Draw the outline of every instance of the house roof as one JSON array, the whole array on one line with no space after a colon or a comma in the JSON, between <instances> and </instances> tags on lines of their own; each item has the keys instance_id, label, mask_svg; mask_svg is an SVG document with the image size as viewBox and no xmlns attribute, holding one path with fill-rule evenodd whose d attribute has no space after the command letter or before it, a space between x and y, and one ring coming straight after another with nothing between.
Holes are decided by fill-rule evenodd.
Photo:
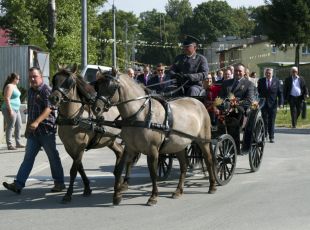
<instances>
[{"instance_id":1,"label":"house roof","mask_svg":"<svg viewBox=\"0 0 310 230\"><path fill-rule=\"evenodd\" d=\"M231 48L223 50L218 51L215 53L224 53L229 51L234 50L245 48L248 46L262 43L267 42L268 42L268 39L266 38L261 38L259 39L254 39L254 41L252 42L246 43L241 45L235 46Z\"/></svg>"},{"instance_id":2,"label":"house roof","mask_svg":"<svg viewBox=\"0 0 310 230\"><path fill-rule=\"evenodd\" d=\"M0 46L8 46L8 42L9 38L7 30L4 30L0 28Z\"/></svg>"}]
</instances>

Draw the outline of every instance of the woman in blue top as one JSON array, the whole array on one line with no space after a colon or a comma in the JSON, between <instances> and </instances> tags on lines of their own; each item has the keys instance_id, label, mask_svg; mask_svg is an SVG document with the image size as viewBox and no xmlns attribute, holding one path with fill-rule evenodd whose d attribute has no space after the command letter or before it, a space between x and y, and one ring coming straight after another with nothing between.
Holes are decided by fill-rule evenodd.
<instances>
[{"instance_id":1,"label":"woman in blue top","mask_svg":"<svg viewBox=\"0 0 310 230\"><path fill-rule=\"evenodd\" d=\"M19 83L20 77L17 73L12 73L8 76L4 85L3 90L4 101L1 107L2 112L6 123L6 142L9 150L16 150L16 147L21 148L25 147L21 142L21 127L22 123L20 111L20 103L21 105L20 97L21 93L16 85ZM16 146L17 147L13 146L12 136L14 127L16 128L14 132L15 136Z\"/></svg>"}]
</instances>

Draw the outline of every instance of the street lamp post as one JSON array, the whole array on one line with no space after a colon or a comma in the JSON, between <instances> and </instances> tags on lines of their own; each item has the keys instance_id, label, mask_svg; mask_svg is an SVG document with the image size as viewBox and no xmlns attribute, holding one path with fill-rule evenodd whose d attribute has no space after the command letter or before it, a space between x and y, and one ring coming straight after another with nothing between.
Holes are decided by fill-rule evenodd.
<instances>
[{"instance_id":1,"label":"street lamp post","mask_svg":"<svg viewBox=\"0 0 310 230\"><path fill-rule=\"evenodd\" d=\"M137 35L141 36L139 35L143 34L141 32L136 34L135 33L132 45L132 69L134 67L135 63L135 57L136 50L135 46L136 48L136 43Z\"/></svg>"},{"instance_id":2,"label":"street lamp post","mask_svg":"<svg viewBox=\"0 0 310 230\"><path fill-rule=\"evenodd\" d=\"M132 27L136 27L139 25L135 24L129 26L127 20L125 20L125 68L127 71L128 63L128 29Z\"/></svg>"},{"instance_id":3,"label":"street lamp post","mask_svg":"<svg viewBox=\"0 0 310 230\"><path fill-rule=\"evenodd\" d=\"M116 70L117 67L116 56L116 28L115 13L115 9L114 0L113 1L112 11L113 13L113 66Z\"/></svg>"},{"instance_id":4,"label":"street lamp post","mask_svg":"<svg viewBox=\"0 0 310 230\"><path fill-rule=\"evenodd\" d=\"M126 19L125 21L125 70L127 71L128 53L127 39L128 31L128 23Z\"/></svg>"}]
</instances>

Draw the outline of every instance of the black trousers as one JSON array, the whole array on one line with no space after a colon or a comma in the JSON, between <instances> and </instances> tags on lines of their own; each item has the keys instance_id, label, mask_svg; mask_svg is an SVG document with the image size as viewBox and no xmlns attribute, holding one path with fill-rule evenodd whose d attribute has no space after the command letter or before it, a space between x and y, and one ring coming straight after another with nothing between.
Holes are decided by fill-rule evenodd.
<instances>
[{"instance_id":1,"label":"black trousers","mask_svg":"<svg viewBox=\"0 0 310 230\"><path fill-rule=\"evenodd\" d=\"M303 97L301 96L296 97L292 96L290 96L289 101L291 117L291 121L292 127L296 127L297 123L297 120L300 115L301 111L302 111L302 107Z\"/></svg>"},{"instance_id":2,"label":"black trousers","mask_svg":"<svg viewBox=\"0 0 310 230\"><path fill-rule=\"evenodd\" d=\"M265 105L261 110L262 117L264 122L265 130L265 134L266 138L268 133L269 136L269 139L273 139L274 137L275 121L277 109L277 107L273 107L269 108L269 107Z\"/></svg>"}]
</instances>

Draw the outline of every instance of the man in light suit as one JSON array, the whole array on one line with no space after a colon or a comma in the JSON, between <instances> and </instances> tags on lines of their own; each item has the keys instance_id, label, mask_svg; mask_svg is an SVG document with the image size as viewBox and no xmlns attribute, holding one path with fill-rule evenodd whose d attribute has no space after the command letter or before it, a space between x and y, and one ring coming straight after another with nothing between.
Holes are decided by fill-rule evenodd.
<instances>
[{"instance_id":1,"label":"man in light suit","mask_svg":"<svg viewBox=\"0 0 310 230\"><path fill-rule=\"evenodd\" d=\"M277 107L283 105L283 100L282 87L281 87L279 79L273 76L273 69L271 68L266 68L265 71L265 77L258 80L258 93L260 98L264 98L265 99L265 103L261 110L265 128L265 135L267 138L267 132L269 136L270 143L274 143L274 129L275 121L276 117Z\"/></svg>"},{"instance_id":2,"label":"man in light suit","mask_svg":"<svg viewBox=\"0 0 310 230\"><path fill-rule=\"evenodd\" d=\"M297 122L297 120L301 112L302 108L302 104L304 100L308 97L309 97L308 92L308 91L304 78L298 75L298 68L296 67L292 67L291 70L291 75L287 78L285 79L284 88L284 96L285 104L288 102L290 106L292 128L296 128Z\"/></svg>"},{"instance_id":3,"label":"man in light suit","mask_svg":"<svg viewBox=\"0 0 310 230\"><path fill-rule=\"evenodd\" d=\"M221 90L219 96L224 99L229 97L231 93L238 99L240 104L237 107L238 111L234 111L230 113L230 114L226 119L226 125L227 131L233 138L236 144L238 154L241 154L240 149L240 128L242 125L243 120L242 119L245 112L251 105L254 98L254 84L246 78L244 77L246 68L243 64L237 64L234 70L234 79L230 79L223 81ZM250 138L250 135L245 134L244 137L245 137L244 142L242 146L242 153L247 153L250 147L247 138Z\"/></svg>"}]
</instances>

